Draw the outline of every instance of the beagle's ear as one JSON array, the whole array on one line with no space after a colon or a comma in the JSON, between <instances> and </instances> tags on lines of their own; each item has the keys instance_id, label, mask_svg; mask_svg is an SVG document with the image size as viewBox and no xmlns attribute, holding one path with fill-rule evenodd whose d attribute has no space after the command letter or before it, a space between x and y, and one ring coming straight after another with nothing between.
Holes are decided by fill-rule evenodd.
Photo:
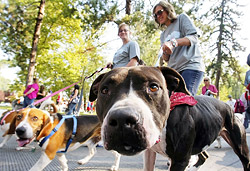
<instances>
[{"instance_id":1,"label":"beagle's ear","mask_svg":"<svg viewBox=\"0 0 250 171\"><path fill-rule=\"evenodd\" d=\"M159 69L160 69L162 73L165 78L167 85L168 90L171 92L173 91L178 92L182 92L188 95L191 95L191 93L187 90L185 82L182 76L175 70L171 68L167 67L159 67Z\"/></svg>"},{"instance_id":2,"label":"beagle's ear","mask_svg":"<svg viewBox=\"0 0 250 171\"><path fill-rule=\"evenodd\" d=\"M8 131L7 130L3 136L5 136L7 134L15 134L16 124L16 115L12 120L9 128Z\"/></svg>"},{"instance_id":3,"label":"beagle's ear","mask_svg":"<svg viewBox=\"0 0 250 171\"><path fill-rule=\"evenodd\" d=\"M90 90L89 101L91 102L96 100L97 98L98 91L100 83L102 79L105 75L107 73L103 73L105 74L102 74L95 79L91 86Z\"/></svg>"},{"instance_id":4,"label":"beagle's ear","mask_svg":"<svg viewBox=\"0 0 250 171\"><path fill-rule=\"evenodd\" d=\"M44 113L43 118L43 124L41 128L41 130L38 136L37 135L37 140L40 140L41 138L49 135L53 128L53 123L51 121L50 117L48 117L48 115Z\"/></svg>"}]
</instances>

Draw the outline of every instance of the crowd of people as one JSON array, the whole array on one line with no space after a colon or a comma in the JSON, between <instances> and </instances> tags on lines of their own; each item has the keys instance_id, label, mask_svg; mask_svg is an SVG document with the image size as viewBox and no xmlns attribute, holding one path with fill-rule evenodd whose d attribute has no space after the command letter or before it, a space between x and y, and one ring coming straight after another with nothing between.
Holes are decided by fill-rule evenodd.
<instances>
[{"instance_id":1,"label":"crowd of people","mask_svg":"<svg viewBox=\"0 0 250 171\"><path fill-rule=\"evenodd\" d=\"M153 11L153 16L155 20L162 32L160 36L161 47L159 48L161 53L161 58L166 62L168 66L174 69L181 74L184 79L187 88L192 95L196 95L202 80L204 81L204 85L202 88L202 94L205 95L215 97L218 95L218 91L215 85L211 84L211 79L208 77L204 77L205 68L198 40L198 36L197 29L188 15L184 13L177 15L173 6L168 1L163 0L154 6ZM140 48L137 42L131 39L132 32L129 25L125 23L121 23L118 27L118 35L122 41L122 45L114 54L112 63L108 63L107 67L111 69L122 67L128 67L140 65L142 61L140 57ZM246 129L248 126L248 121L250 118L250 107L248 112L247 108L249 103L248 100L249 93L248 95L250 79L250 69L246 74L244 85L246 86L246 92L237 100L233 99L231 95L227 95L229 99L227 103L231 106L236 113L244 113L239 110L236 104L244 105L245 120L244 125ZM35 99L40 99L46 96L45 88L42 84L39 89L38 79L34 79L33 84L28 85L23 95L24 97L24 103L23 108L33 104ZM79 85L75 85L71 92L68 104L68 108L67 115L73 114L79 100ZM62 94L60 93L56 101L56 105L62 105ZM87 104L84 106L91 106ZM249 60L249 66L250 64L250 58Z\"/></svg>"}]
</instances>

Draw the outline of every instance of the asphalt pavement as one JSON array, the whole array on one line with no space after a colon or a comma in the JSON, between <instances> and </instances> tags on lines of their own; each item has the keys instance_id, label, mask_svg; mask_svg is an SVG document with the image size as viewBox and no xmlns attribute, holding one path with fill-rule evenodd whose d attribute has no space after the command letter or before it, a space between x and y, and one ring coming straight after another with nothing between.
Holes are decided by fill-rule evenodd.
<instances>
[{"instance_id":1,"label":"asphalt pavement","mask_svg":"<svg viewBox=\"0 0 250 171\"><path fill-rule=\"evenodd\" d=\"M36 162L39 158L41 153L40 147L34 142L32 144L37 148L33 150L16 151L17 143L14 135L12 138L8 141L6 145L0 148L0 171L20 171L29 170ZM69 170L97 171L108 171L114 162L114 156L111 152L107 151L101 147L97 147L97 153L88 163L84 165L79 165L77 161L85 157L88 153L88 148L83 146L76 150L71 152L66 153L66 157L68 161ZM207 150L210 156L203 166L200 169L200 171L242 171L243 168L239 159L233 151L231 147L222 139L222 148L220 149L214 148L216 142L213 143L208 150ZM122 156L120 163L119 171L143 171L143 153L135 156ZM167 164L167 158L164 157L158 154L156 164L155 171L162 171L168 169ZM60 170L60 164L56 157L44 170L47 171L55 171ZM247 130L247 141L250 145L250 127ZM3 140L1 131L0 136L0 142ZM1 114L4 111L0 110L0 111Z\"/></svg>"}]
</instances>

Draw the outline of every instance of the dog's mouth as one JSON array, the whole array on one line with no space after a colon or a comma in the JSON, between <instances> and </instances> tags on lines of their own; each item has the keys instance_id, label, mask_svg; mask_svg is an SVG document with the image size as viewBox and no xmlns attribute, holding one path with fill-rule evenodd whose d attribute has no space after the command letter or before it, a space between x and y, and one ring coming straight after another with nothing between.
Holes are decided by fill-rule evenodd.
<instances>
[{"instance_id":1,"label":"dog's mouth","mask_svg":"<svg viewBox=\"0 0 250 171\"><path fill-rule=\"evenodd\" d=\"M19 138L21 139L17 139L18 145L21 147L23 147L30 143L35 139L33 138L26 138L28 139L24 138Z\"/></svg>"},{"instance_id":2,"label":"dog's mouth","mask_svg":"<svg viewBox=\"0 0 250 171\"><path fill-rule=\"evenodd\" d=\"M132 145L125 143L122 144L122 145L114 147L113 149L116 151L117 151L121 154L129 156L135 155L141 152L146 149L146 146L141 145L141 146L136 145Z\"/></svg>"},{"instance_id":3,"label":"dog's mouth","mask_svg":"<svg viewBox=\"0 0 250 171\"><path fill-rule=\"evenodd\" d=\"M134 129L117 129L119 130L113 129L107 129L107 132L104 133L104 145L105 149L110 150L114 150L120 153L121 154L130 156L133 155L137 154L141 152L147 148L147 144L146 135L144 129L141 127L137 127Z\"/></svg>"}]
</instances>

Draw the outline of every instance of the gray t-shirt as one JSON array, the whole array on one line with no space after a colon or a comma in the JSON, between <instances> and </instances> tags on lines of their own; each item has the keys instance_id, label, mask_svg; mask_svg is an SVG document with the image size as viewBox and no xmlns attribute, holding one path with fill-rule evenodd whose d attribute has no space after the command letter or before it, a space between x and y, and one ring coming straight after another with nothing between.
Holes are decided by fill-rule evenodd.
<instances>
[{"instance_id":1,"label":"gray t-shirt","mask_svg":"<svg viewBox=\"0 0 250 171\"><path fill-rule=\"evenodd\" d=\"M204 72L205 71L205 67L203 61L203 59L200 52L198 40L197 35L197 31L194 25L190 19L186 14L183 13L178 16L176 20L167 27L161 34L160 41L161 39L161 45L165 42L169 41L174 38L176 39L185 37L189 39L191 43L191 46L179 46L175 48L174 47L173 53L172 53L168 62L168 66L178 71L179 72L188 69L196 70Z\"/></svg>"},{"instance_id":2,"label":"gray t-shirt","mask_svg":"<svg viewBox=\"0 0 250 171\"><path fill-rule=\"evenodd\" d=\"M122 67L126 66L132 58L136 57L137 56L139 61L140 57L140 49L138 43L134 41L130 41L124 45L119 49L117 51L114 56L113 61L113 68Z\"/></svg>"}]
</instances>

